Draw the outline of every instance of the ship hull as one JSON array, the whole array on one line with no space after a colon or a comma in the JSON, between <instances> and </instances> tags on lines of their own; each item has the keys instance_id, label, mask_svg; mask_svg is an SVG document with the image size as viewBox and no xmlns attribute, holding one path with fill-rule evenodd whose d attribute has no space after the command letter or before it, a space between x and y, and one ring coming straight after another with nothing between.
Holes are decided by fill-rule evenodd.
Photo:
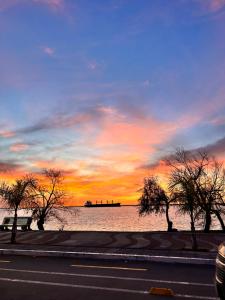
<instances>
[{"instance_id":1,"label":"ship hull","mask_svg":"<svg viewBox=\"0 0 225 300\"><path fill-rule=\"evenodd\" d=\"M118 203L112 203L110 204L97 204L83 205L86 207L118 207L122 204Z\"/></svg>"}]
</instances>

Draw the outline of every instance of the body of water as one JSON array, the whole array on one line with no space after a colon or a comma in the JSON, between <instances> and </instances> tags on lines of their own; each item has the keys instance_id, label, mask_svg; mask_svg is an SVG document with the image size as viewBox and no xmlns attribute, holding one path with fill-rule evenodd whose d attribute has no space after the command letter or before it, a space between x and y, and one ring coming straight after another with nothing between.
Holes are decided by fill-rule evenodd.
<instances>
[{"instance_id":1,"label":"body of water","mask_svg":"<svg viewBox=\"0 0 225 300\"><path fill-rule=\"evenodd\" d=\"M64 224L61 223L55 219L49 220L45 225L45 230L60 230L95 231L150 231L167 230L167 225L165 215L155 215L153 214L142 217L140 217L136 206L123 206L119 207L110 207L90 208L82 207L78 208L74 207L68 208L68 211L63 212ZM176 206L170 208L170 217L174 224L174 227L180 230L190 230L190 221L188 216L178 214ZM2 222L4 217L14 215L8 210L0 209L0 225ZM216 219L213 219L213 229L221 229ZM30 214L21 209L18 214L20 216L29 216ZM31 228L36 231L37 228L36 222L33 222ZM201 223L197 228L201 229Z\"/></svg>"}]
</instances>

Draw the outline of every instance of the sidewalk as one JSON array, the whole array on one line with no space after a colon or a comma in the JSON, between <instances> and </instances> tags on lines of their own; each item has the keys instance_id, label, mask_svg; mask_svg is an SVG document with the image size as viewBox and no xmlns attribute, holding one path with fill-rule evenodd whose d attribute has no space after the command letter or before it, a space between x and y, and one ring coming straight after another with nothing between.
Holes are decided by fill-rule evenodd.
<instances>
[{"instance_id":1,"label":"sidewalk","mask_svg":"<svg viewBox=\"0 0 225 300\"><path fill-rule=\"evenodd\" d=\"M137 260L147 261L181 262L205 263L214 264L217 251L218 245L225 240L225 234L220 232L211 232L206 234L201 232L197 233L197 238L199 246L199 252L191 252L191 236L190 232L174 232L170 233L164 232L92 232L70 231L43 231L45 232L36 231L24 232L18 231L17 236L17 244L13 245L9 243L11 232L0 232L0 254L7 254L30 255L36 256L40 255L45 256L60 256L89 258Z\"/></svg>"}]
</instances>

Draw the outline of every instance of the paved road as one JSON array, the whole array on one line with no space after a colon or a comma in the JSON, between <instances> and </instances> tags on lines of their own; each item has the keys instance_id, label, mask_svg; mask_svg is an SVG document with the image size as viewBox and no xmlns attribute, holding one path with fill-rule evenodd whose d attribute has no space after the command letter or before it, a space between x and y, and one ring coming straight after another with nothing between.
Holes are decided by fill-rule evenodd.
<instances>
[{"instance_id":1,"label":"paved road","mask_svg":"<svg viewBox=\"0 0 225 300\"><path fill-rule=\"evenodd\" d=\"M121 300L138 300L146 299L157 300L168 299L168 297L150 295L148 291L152 287L172 288L175 294L175 299L204 299L213 300L217 299L214 286L214 267L203 265L199 266L193 265L169 264L155 263L133 263L105 261L81 260L65 258L57 258L10 256L0 256L0 299L3 300L60 300L64 299L68 300L72 299L81 300L94 299Z\"/></svg>"}]
</instances>

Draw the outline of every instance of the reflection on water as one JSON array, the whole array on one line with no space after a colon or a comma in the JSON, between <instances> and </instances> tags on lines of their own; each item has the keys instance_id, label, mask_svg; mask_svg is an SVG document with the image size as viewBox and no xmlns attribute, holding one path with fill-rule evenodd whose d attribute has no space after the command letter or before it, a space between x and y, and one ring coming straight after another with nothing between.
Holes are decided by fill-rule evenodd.
<instances>
[{"instance_id":1,"label":"reflection on water","mask_svg":"<svg viewBox=\"0 0 225 300\"><path fill-rule=\"evenodd\" d=\"M137 207L133 206L124 206L120 207L111 207L89 208L82 207L80 208L71 207L68 212L62 212L66 223L62 224L55 220L50 220L46 223L45 228L47 230L58 230L95 231L149 231L166 230L167 227L165 219L165 215L156 215L152 214L143 217L139 217ZM179 215L175 206L170 208L170 216L175 228L182 230L190 228L190 222L188 216ZM10 215L9 211L1 209L0 212L0 223L2 223L4 217ZM19 211L19 216L26 216L30 214L22 210ZM213 229L220 229L219 224L214 220L213 225ZM31 227L33 230L37 230L36 222L34 222Z\"/></svg>"}]
</instances>

